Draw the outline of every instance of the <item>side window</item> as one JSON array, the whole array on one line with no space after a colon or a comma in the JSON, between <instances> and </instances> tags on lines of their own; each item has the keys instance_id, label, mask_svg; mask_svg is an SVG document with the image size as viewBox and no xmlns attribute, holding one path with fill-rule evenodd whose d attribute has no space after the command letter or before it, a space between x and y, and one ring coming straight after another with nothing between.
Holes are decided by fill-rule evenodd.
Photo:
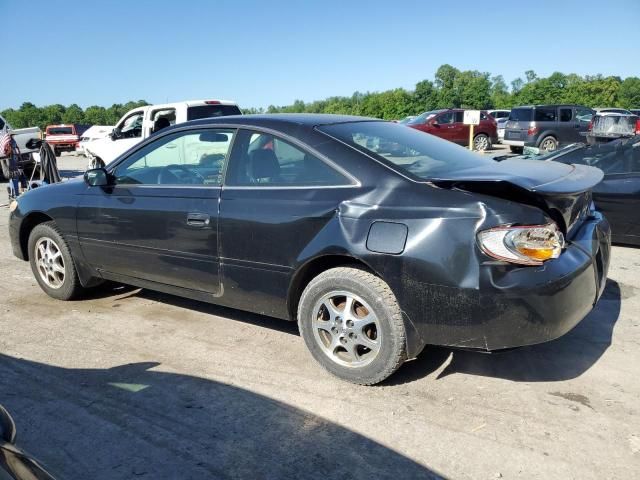
<instances>
[{"instance_id":1,"label":"side window","mask_svg":"<svg viewBox=\"0 0 640 480\"><path fill-rule=\"evenodd\" d=\"M577 107L576 110L576 119L577 119L582 122L588 122L592 119L593 115L593 111L587 108L583 107Z\"/></svg>"},{"instance_id":2,"label":"side window","mask_svg":"<svg viewBox=\"0 0 640 480\"><path fill-rule=\"evenodd\" d=\"M544 121L551 122L556 121L556 114L557 116L556 108L552 107L537 107L535 110L535 114L534 121Z\"/></svg>"},{"instance_id":3,"label":"side window","mask_svg":"<svg viewBox=\"0 0 640 480\"><path fill-rule=\"evenodd\" d=\"M352 184L348 178L323 161L298 147L282 139L269 134L259 133L246 130L242 130L238 135L230 162L226 182L229 186L335 186Z\"/></svg>"},{"instance_id":4,"label":"side window","mask_svg":"<svg viewBox=\"0 0 640 480\"><path fill-rule=\"evenodd\" d=\"M4 120L1 117L0 120L0 130L2 130L4 128L5 124Z\"/></svg>"},{"instance_id":5,"label":"side window","mask_svg":"<svg viewBox=\"0 0 640 480\"><path fill-rule=\"evenodd\" d=\"M155 133L167 127L175 124L176 120L176 113L175 109L166 109L162 110L157 110L151 113L151 117L153 124L151 133Z\"/></svg>"},{"instance_id":6,"label":"side window","mask_svg":"<svg viewBox=\"0 0 640 480\"><path fill-rule=\"evenodd\" d=\"M142 128L144 113L142 112L135 112L124 119L118 127L120 131L120 138L137 138L142 136Z\"/></svg>"},{"instance_id":7,"label":"side window","mask_svg":"<svg viewBox=\"0 0 640 480\"><path fill-rule=\"evenodd\" d=\"M560 108L560 121L563 122L570 122L572 119L573 114L572 109L573 108Z\"/></svg>"},{"instance_id":8,"label":"side window","mask_svg":"<svg viewBox=\"0 0 640 480\"><path fill-rule=\"evenodd\" d=\"M175 185L221 185L223 168L227 158L234 134L234 130L224 129L202 129L179 132L162 137L135 152L122 163L118 165L113 173L116 184Z\"/></svg>"},{"instance_id":9,"label":"side window","mask_svg":"<svg viewBox=\"0 0 640 480\"><path fill-rule=\"evenodd\" d=\"M456 112L455 113L455 123L462 123L464 118L464 112L462 111L458 111Z\"/></svg>"},{"instance_id":10,"label":"side window","mask_svg":"<svg viewBox=\"0 0 640 480\"><path fill-rule=\"evenodd\" d=\"M440 114L436 119L439 125L440 124L449 124L453 123L454 119L454 113L452 112L445 112L447 113Z\"/></svg>"}]
</instances>

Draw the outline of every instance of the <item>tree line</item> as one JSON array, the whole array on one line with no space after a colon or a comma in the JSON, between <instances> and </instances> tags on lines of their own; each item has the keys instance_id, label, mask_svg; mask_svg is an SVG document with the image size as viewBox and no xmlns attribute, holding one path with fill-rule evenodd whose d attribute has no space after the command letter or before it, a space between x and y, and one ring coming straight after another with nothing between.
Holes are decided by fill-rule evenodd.
<instances>
[{"instance_id":1,"label":"tree line","mask_svg":"<svg viewBox=\"0 0 640 480\"><path fill-rule=\"evenodd\" d=\"M39 107L30 102L25 102L17 109L6 109L0 113L13 128L20 128L37 126L44 130L47 125L62 124L114 125L128 110L150 104L144 100L126 102L125 104L114 104L110 107L92 106L83 109L75 103L66 107L60 104L56 104Z\"/></svg>"},{"instance_id":2,"label":"tree line","mask_svg":"<svg viewBox=\"0 0 640 480\"><path fill-rule=\"evenodd\" d=\"M573 103L593 107L640 108L640 78L596 75L583 76L556 72L547 77L540 77L532 70L526 71L523 78L517 78L507 85L502 75L493 76L489 73L475 70L461 70L446 64L439 67L433 79L419 81L413 90L398 88L380 92L356 92L349 96L337 96L310 102L296 100L292 105L280 106L271 105L267 108L245 108L243 113L328 113L357 115L387 119L398 119L437 108L470 108L474 109L509 108L520 105L560 103ZM15 128L63 123L77 123L113 125L128 110L148 103L143 100L108 107L92 106L84 110L75 104L66 107L58 104L42 107L26 102L18 110L8 109L0 113Z\"/></svg>"}]
</instances>

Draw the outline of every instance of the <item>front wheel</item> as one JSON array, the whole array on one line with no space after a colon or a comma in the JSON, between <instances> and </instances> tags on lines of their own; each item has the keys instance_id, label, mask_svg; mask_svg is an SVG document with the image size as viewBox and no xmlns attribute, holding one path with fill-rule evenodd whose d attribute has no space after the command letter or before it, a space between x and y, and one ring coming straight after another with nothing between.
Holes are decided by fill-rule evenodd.
<instances>
[{"instance_id":1,"label":"front wheel","mask_svg":"<svg viewBox=\"0 0 640 480\"><path fill-rule=\"evenodd\" d=\"M4 159L0 159L0 181L3 180L9 180L10 178L10 173L9 162L8 158Z\"/></svg>"},{"instance_id":2,"label":"front wheel","mask_svg":"<svg viewBox=\"0 0 640 480\"><path fill-rule=\"evenodd\" d=\"M311 281L301 296L298 311L298 322L301 334L313 357L329 372L342 379L356 384L371 385L383 381L398 369L406 358L406 336L400 308L392 291L382 279L360 268L340 267L325 271Z\"/></svg>"},{"instance_id":3,"label":"front wheel","mask_svg":"<svg viewBox=\"0 0 640 480\"><path fill-rule=\"evenodd\" d=\"M473 140L473 147L475 151L483 152L491 148L491 140L486 134L482 134L482 133L475 136Z\"/></svg>"},{"instance_id":4,"label":"front wheel","mask_svg":"<svg viewBox=\"0 0 640 480\"><path fill-rule=\"evenodd\" d=\"M45 293L54 298L61 300L70 300L78 296L84 289L80 283L70 251L66 242L56 227L55 222L51 221L36 226L30 234L28 244L30 265L37 282Z\"/></svg>"}]
</instances>

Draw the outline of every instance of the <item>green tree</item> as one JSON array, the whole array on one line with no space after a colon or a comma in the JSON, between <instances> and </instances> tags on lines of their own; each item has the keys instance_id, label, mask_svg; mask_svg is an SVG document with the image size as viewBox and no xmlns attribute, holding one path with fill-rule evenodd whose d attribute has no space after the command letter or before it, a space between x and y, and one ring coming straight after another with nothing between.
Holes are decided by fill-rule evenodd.
<instances>
[{"instance_id":1,"label":"green tree","mask_svg":"<svg viewBox=\"0 0 640 480\"><path fill-rule=\"evenodd\" d=\"M617 105L624 108L640 108L640 78L636 77L629 77L621 82L618 92L618 100Z\"/></svg>"},{"instance_id":2,"label":"green tree","mask_svg":"<svg viewBox=\"0 0 640 480\"><path fill-rule=\"evenodd\" d=\"M82 109L76 104L72 104L66 108L62 116L62 122L68 124L80 124L84 123L84 113Z\"/></svg>"}]
</instances>

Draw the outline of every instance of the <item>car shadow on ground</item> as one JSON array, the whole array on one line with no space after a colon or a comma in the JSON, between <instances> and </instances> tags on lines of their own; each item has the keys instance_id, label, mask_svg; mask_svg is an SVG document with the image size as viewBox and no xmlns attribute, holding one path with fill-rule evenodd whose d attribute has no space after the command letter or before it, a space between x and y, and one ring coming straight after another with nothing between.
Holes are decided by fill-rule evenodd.
<instances>
[{"instance_id":1,"label":"car shadow on ground","mask_svg":"<svg viewBox=\"0 0 640 480\"><path fill-rule=\"evenodd\" d=\"M541 382L562 381L576 378L585 372L598 361L611 344L614 327L620 315L621 301L625 296L624 289L615 281L608 279L603 295L593 311L570 332L558 339L550 342L491 354L438 347L427 347L417 359L404 365L402 369L389 379L388 384L400 384L418 380L442 368L437 377L438 379L457 373L500 378L524 382Z\"/></svg>"},{"instance_id":2,"label":"car shadow on ground","mask_svg":"<svg viewBox=\"0 0 640 480\"><path fill-rule=\"evenodd\" d=\"M40 460L58 479L127 479L139 477L158 479L360 479L403 478L420 479L443 478L431 470L368 438L313 414L242 388L207 379L162 371L162 365L153 362L122 365L107 369L67 369L0 354L0 401L15 417L18 430L18 444Z\"/></svg>"}]
</instances>

